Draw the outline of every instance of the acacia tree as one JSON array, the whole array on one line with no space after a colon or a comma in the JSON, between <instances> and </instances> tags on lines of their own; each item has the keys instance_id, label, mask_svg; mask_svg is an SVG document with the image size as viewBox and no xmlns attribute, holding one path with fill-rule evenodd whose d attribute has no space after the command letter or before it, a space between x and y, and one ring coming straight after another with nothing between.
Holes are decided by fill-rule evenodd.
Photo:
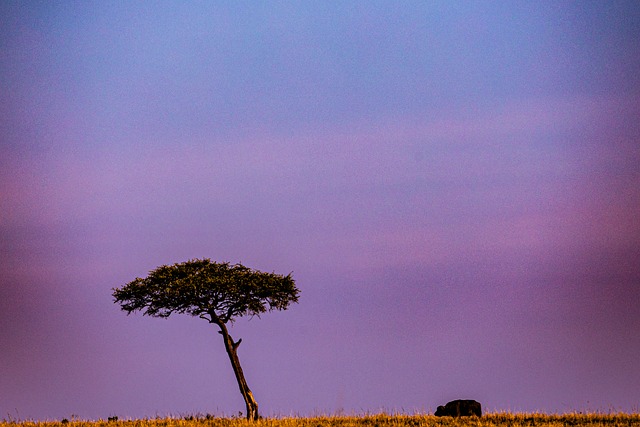
<instances>
[{"instance_id":1,"label":"acacia tree","mask_svg":"<svg viewBox=\"0 0 640 427\"><path fill-rule=\"evenodd\" d=\"M162 318L166 318L175 313L184 313L202 318L219 327L239 388L245 402L247 419L254 420L258 418L258 405L246 382L236 351L242 340L234 341L228 331L227 324L240 316L258 316L262 313L274 310L284 310L293 302L297 302L299 293L291 274L285 276L273 273L267 273L251 269L240 264L217 263L207 259L195 259L169 266L164 265L152 270L146 278L138 278L120 288L113 288L114 302L121 304L121 309L129 314L135 311L142 311L144 315Z\"/></svg>"}]
</instances>

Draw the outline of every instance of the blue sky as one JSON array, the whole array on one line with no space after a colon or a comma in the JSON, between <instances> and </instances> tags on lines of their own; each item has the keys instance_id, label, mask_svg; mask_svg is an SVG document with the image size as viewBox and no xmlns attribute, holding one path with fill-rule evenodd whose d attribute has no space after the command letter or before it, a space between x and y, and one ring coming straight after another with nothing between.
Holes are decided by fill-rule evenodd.
<instances>
[{"instance_id":1,"label":"blue sky","mask_svg":"<svg viewBox=\"0 0 640 427\"><path fill-rule=\"evenodd\" d=\"M235 323L232 334L244 340L239 352L247 378L264 415L386 411L427 412L451 399L476 398L489 410L562 412L584 410L638 410L640 375L635 357L640 351L640 245L639 6L634 2L343 2L333 4L317 2L213 3L3 2L0 8L0 206L0 342L0 414L40 419L148 416L199 412L234 415L244 407L218 334L203 320L177 317L166 321L125 315L112 302L111 291L158 266L203 256L293 275L302 291L299 304L287 311Z\"/></svg>"}]
</instances>

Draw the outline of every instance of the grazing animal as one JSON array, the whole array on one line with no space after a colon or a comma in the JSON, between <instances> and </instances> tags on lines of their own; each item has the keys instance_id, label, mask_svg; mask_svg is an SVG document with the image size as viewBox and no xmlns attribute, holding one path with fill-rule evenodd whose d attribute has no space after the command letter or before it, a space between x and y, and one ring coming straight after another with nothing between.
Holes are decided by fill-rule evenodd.
<instances>
[{"instance_id":1,"label":"grazing animal","mask_svg":"<svg viewBox=\"0 0 640 427\"><path fill-rule=\"evenodd\" d=\"M453 417L474 416L482 417L481 404L474 400L455 400L450 402L449 402L444 406L438 406L434 416L449 416Z\"/></svg>"}]
</instances>

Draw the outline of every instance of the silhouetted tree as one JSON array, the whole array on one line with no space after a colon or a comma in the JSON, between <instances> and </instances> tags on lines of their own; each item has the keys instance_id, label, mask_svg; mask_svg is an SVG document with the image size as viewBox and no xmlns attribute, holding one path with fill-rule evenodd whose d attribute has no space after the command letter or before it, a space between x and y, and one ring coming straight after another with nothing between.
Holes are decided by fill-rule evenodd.
<instances>
[{"instance_id":1,"label":"silhouetted tree","mask_svg":"<svg viewBox=\"0 0 640 427\"><path fill-rule=\"evenodd\" d=\"M205 259L196 259L170 266L164 265L152 270L146 278L138 278L122 287L113 289L114 302L120 304L123 311L127 312L142 311L144 315L155 317L166 318L175 313L184 313L202 318L219 327L219 332L223 337L225 348L231 362L238 384L246 405L247 419L254 420L258 418L258 405L246 382L236 351L242 340L234 341L228 332L227 323L232 323L236 317L248 315L252 316L274 310L284 310L293 302L297 302L299 292L290 273L286 276L253 270L240 264L218 263Z\"/></svg>"}]
</instances>

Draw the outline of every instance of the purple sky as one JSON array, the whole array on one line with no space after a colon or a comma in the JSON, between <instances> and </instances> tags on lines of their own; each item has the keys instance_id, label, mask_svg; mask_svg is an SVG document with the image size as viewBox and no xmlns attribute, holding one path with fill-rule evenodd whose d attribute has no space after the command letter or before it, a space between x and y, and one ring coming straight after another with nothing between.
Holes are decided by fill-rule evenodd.
<instances>
[{"instance_id":1,"label":"purple sky","mask_svg":"<svg viewBox=\"0 0 640 427\"><path fill-rule=\"evenodd\" d=\"M294 275L301 292L300 303L285 311L236 322L231 333L244 341L238 352L248 380L264 415L430 410L454 398L477 398L488 411L640 410L640 9L638 1L368 2L0 2L0 415L34 419L130 417L193 413L234 414L245 409L219 335L205 321L180 315L164 320L125 314L112 302L111 291L158 266L203 257Z\"/></svg>"}]
</instances>

